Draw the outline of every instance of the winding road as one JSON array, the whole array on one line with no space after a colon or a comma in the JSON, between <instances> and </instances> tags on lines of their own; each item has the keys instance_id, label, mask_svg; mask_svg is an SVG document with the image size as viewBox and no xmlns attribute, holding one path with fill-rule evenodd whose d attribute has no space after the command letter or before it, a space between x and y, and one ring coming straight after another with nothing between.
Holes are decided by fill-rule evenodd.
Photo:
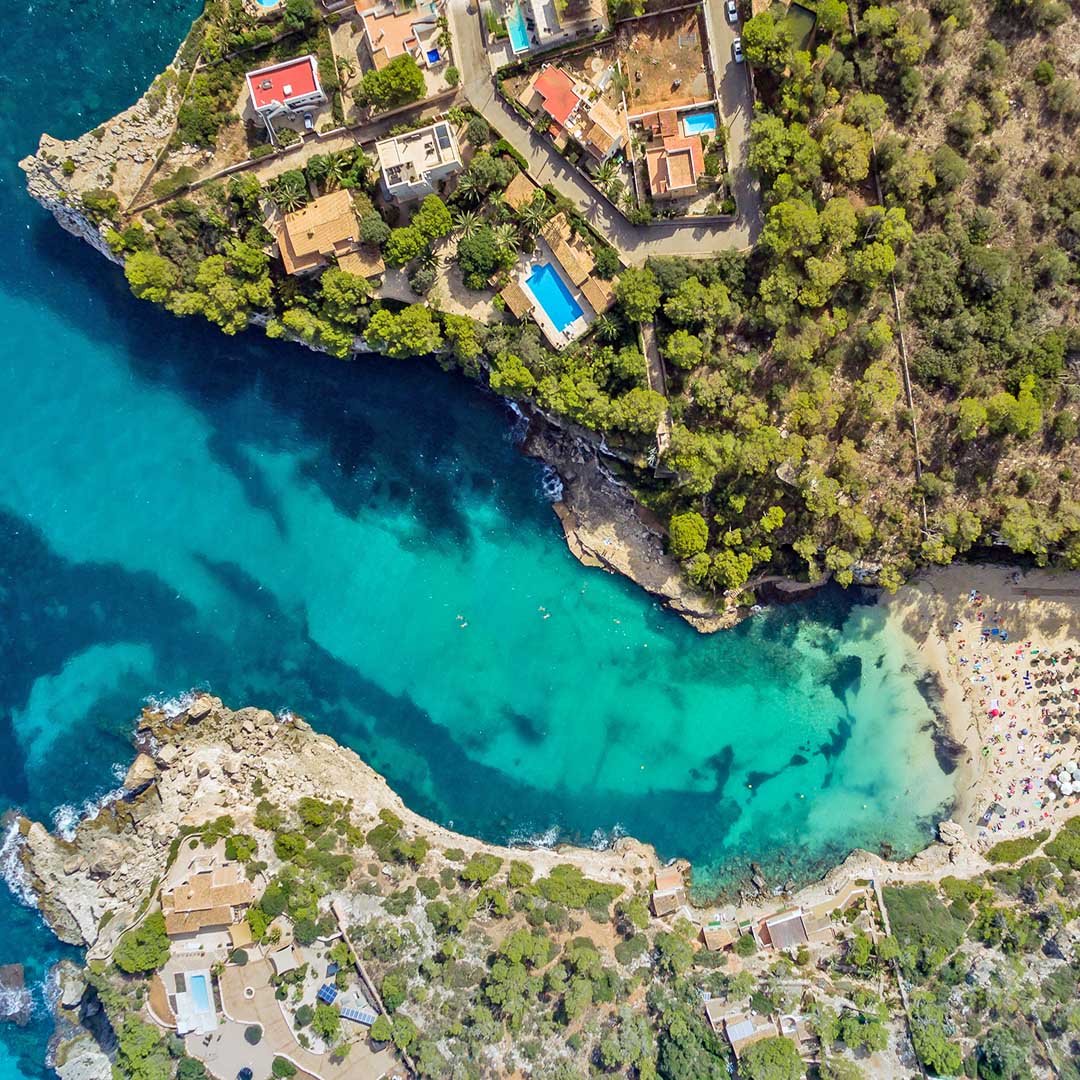
<instances>
[{"instance_id":1,"label":"winding road","mask_svg":"<svg viewBox=\"0 0 1080 1080\"><path fill-rule=\"evenodd\" d=\"M640 265L650 256L706 257L727 250L742 250L752 247L760 227L761 211L760 188L747 163L752 102L748 70L732 61L730 44L735 35L723 15L723 0L705 0L713 69L720 83L720 103L723 119L729 126L728 150L738 216L731 222L691 224L667 223L635 227L599 193L577 168L560 156L548 143L526 127L518 116L497 94L481 32L479 13L469 13L469 0L448 0L447 8L456 60L463 77L462 88L469 102L528 162L530 176L540 184L550 184L574 203L585 218L615 247L626 265Z\"/></svg>"}]
</instances>

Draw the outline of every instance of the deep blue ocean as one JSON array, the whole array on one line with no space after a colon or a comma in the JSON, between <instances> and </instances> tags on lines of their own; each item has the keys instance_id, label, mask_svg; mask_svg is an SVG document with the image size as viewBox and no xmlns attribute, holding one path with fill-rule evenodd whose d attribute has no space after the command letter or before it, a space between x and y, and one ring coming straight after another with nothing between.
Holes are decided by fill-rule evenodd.
<instances>
[{"instance_id":1,"label":"deep blue ocean","mask_svg":"<svg viewBox=\"0 0 1080 1080\"><path fill-rule=\"evenodd\" d=\"M899 853L920 847L953 791L934 754L908 645L875 607L857 606L836 590L804 606L768 613L726 635L703 638L627 583L578 565L564 548L540 465L520 456L518 422L500 402L430 363L365 359L346 364L252 334L229 340L202 323L177 320L131 297L119 271L61 229L26 196L16 160L35 149L39 132L71 138L128 106L175 51L197 4L100 0L12 8L0 39L0 726L4 748L0 806L63 825L112 788L130 753L131 721L144 701L206 686L232 703L291 709L357 750L420 812L492 839L562 837L599 844L623 830L694 861L699 882L723 886L756 858L777 878L812 875L853 846L891 842ZM0 1080L46 1076L46 974L62 952L31 908L0 889L0 963L23 962L36 1016L24 1029L0 1022Z\"/></svg>"}]
</instances>

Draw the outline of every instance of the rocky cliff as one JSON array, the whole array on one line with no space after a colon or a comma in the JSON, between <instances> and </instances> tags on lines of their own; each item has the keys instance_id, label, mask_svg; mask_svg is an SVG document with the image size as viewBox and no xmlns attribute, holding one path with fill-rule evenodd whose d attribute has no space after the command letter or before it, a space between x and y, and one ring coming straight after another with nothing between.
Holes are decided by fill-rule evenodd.
<instances>
[{"instance_id":1,"label":"rocky cliff","mask_svg":"<svg viewBox=\"0 0 1080 1080\"><path fill-rule=\"evenodd\" d=\"M510 851L450 832L410 811L379 776L353 752L314 732L304 720L255 708L227 709L218 698L197 694L175 711L143 711L136 737L140 750L125 776L123 796L79 824L70 842L35 823L20 818L21 862L45 919L62 941L87 946L89 959L108 955L121 933L139 917L177 848L182 827L199 825L227 813L241 828L252 821L258 799L251 786L258 779L278 802L290 805L305 795L352 801L354 823L366 829L375 826L380 809L392 810L410 830L436 844L472 851L490 851L510 859ZM657 863L653 849L625 838L608 851L578 849L514 851L512 857L528 859L541 874L560 862L571 862L593 877L629 886L646 884Z\"/></svg>"}]
</instances>

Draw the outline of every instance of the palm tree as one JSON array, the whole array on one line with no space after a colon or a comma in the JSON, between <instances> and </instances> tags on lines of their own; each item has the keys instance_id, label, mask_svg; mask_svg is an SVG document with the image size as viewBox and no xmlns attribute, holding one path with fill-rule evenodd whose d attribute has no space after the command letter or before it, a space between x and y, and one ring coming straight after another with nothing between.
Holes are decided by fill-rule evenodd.
<instances>
[{"instance_id":1,"label":"palm tree","mask_svg":"<svg viewBox=\"0 0 1080 1080\"><path fill-rule=\"evenodd\" d=\"M292 212L305 205L308 200L308 192L301 179L288 174L284 174L271 182L269 191L271 200L284 212Z\"/></svg>"},{"instance_id":2,"label":"palm tree","mask_svg":"<svg viewBox=\"0 0 1080 1080\"><path fill-rule=\"evenodd\" d=\"M523 206L519 212L519 222L526 232L532 234L538 233L550 216L551 208L546 197L538 191L530 201Z\"/></svg>"},{"instance_id":3,"label":"palm tree","mask_svg":"<svg viewBox=\"0 0 1080 1080\"><path fill-rule=\"evenodd\" d=\"M454 213L453 221L454 227L462 238L473 236L483 223L483 219L477 211L469 210L459 210Z\"/></svg>"},{"instance_id":4,"label":"palm tree","mask_svg":"<svg viewBox=\"0 0 1080 1080\"><path fill-rule=\"evenodd\" d=\"M511 223L501 223L492 227L492 238L498 250L509 252L517 250L518 242L517 231Z\"/></svg>"},{"instance_id":5,"label":"palm tree","mask_svg":"<svg viewBox=\"0 0 1080 1080\"><path fill-rule=\"evenodd\" d=\"M621 336L622 328L619 318L607 312L598 316L594 324L596 334L602 341L613 342Z\"/></svg>"},{"instance_id":6,"label":"palm tree","mask_svg":"<svg viewBox=\"0 0 1080 1080\"><path fill-rule=\"evenodd\" d=\"M599 166L594 174L594 178L597 184L602 187L606 187L617 177L618 171L618 167L614 159L609 158Z\"/></svg>"},{"instance_id":7,"label":"palm tree","mask_svg":"<svg viewBox=\"0 0 1080 1080\"><path fill-rule=\"evenodd\" d=\"M485 194L484 189L475 174L467 171L458 179L457 192L463 201L477 204L481 202Z\"/></svg>"},{"instance_id":8,"label":"palm tree","mask_svg":"<svg viewBox=\"0 0 1080 1080\"><path fill-rule=\"evenodd\" d=\"M442 268L443 261L437 252L432 247L426 247L417 258L415 265L419 269L436 273Z\"/></svg>"},{"instance_id":9,"label":"palm tree","mask_svg":"<svg viewBox=\"0 0 1080 1080\"><path fill-rule=\"evenodd\" d=\"M350 154L346 150L330 155L323 181L328 192L340 187L344 179L351 171L353 162Z\"/></svg>"}]
</instances>

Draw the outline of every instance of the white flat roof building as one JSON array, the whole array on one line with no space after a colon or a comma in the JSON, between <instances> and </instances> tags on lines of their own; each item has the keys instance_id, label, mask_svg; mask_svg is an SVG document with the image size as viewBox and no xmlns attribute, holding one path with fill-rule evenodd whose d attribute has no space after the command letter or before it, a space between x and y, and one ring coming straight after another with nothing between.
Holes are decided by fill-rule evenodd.
<instances>
[{"instance_id":1,"label":"white flat roof building","mask_svg":"<svg viewBox=\"0 0 1080 1080\"><path fill-rule=\"evenodd\" d=\"M376 145L383 186L388 196L399 201L408 201L434 193L437 182L462 170L462 161L455 135L448 122L441 121L430 126L380 141Z\"/></svg>"}]
</instances>

